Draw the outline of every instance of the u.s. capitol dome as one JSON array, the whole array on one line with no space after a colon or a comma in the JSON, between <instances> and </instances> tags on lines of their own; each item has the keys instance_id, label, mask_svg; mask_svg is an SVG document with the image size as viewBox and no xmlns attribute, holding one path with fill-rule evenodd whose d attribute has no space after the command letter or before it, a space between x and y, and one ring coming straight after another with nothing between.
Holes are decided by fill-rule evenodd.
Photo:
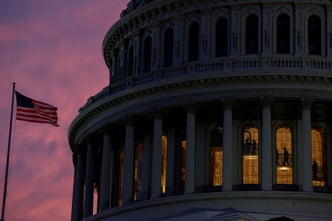
<instances>
[{"instance_id":1,"label":"u.s. capitol dome","mask_svg":"<svg viewBox=\"0 0 332 221\"><path fill-rule=\"evenodd\" d=\"M299 0L295 1L265 0L131 0L123 11L120 18L108 31L103 42L103 55L109 71L109 80L98 94L91 96L71 124L68 135L75 169L73 195L72 220L101 221L135 220L154 221L201 220L217 221L230 220L332 220L332 0Z\"/></svg>"}]
</instances>

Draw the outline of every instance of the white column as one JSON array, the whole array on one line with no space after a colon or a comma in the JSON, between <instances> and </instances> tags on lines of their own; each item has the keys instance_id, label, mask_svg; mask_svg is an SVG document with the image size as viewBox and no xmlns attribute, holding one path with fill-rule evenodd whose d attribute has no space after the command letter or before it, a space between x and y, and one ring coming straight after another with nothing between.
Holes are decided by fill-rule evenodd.
<instances>
[{"instance_id":1,"label":"white column","mask_svg":"<svg viewBox=\"0 0 332 221\"><path fill-rule=\"evenodd\" d=\"M109 188L109 194L108 198L109 200L109 204L108 208L112 208L113 202L112 202L114 191L114 189L112 189L116 187L116 185L114 183L117 179L114 177L116 173L115 172L118 168L115 163L114 155L115 155L114 151L111 146L110 159L110 168L109 175L110 179Z\"/></svg>"},{"instance_id":2,"label":"white column","mask_svg":"<svg viewBox=\"0 0 332 221\"><path fill-rule=\"evenodd\" d=\"M153 145L153 149L152 151L153 155L151 168L152 166L152 175L151 180L152 178L151 196L152 198L157 197L159 197L161 193L161 167L162 159L161 161L162 151L162 121L159 115L154 118L154 124Z\"/></svg>"},{"instance_id":3,"label":"white column","mask_svg":"<svg viewBox=\"0 0 332 221\"><path fill-rule=\"evenodd\" d=\"M232 121L232 105L231 101L225 101L224 106L224 123L223 144L224 151L223 158L223 183L222 185L223 191L230 191L232 190L233 180L233 146L232 142L233 136L232 132L233 128Z\"/></svg>"},{"instance_id":4,"label":"white column","mask_svg":"<svg viewBox=\"0 0 332 221\"><path fill-rule=\"evenodd\" d=\"M123 181L122 186L123 184L122 192L122 196L123 204L129 203L132 201L133 193L133 178L134 158L134 127L131 125L126 125L126 134L124 151L123 172Z\"/></svg>"},{"instance_id":5,"label":"white column","mask_svg":"<svg viewBox=\"0 0 332 221\"><path fill-rule=\"evenodd\" d=\"M303 176L302 185L303 191L313 191L312 184L312 160L311 139L311 100L307 99L303 99L302 102L302 146L302 162L303 164L301 169L303 170Z\"/></svg>"},{"instance_id":6,"label":"white column","mask_svg":"<svg viewBox=\"0 0 332 221\"><path fill-rule=\"evenodd\" d=\"M262 101L263 102L262 119L262 138L261 147L260 147L262 151L262 161L261 159L262 165L261 164L262 169L262 189L265 190L272 190L272 159L273 159L272 155L271 134L272 130L271 129L271 104L272 100L267 98Z\"/></svg>"},{"instance_id":7,"label":"white column","mask_svg":"<svg viewBox=\"0 0 332 221\"><path fill-rule=\"evenodd\" d=\"M195 192L195 163L196 135L195 137L196 131L196 119L194 109L190 108L187 113L187 117L186 136L186 153L185 160L186 158L185 166L186 164L185 184L185 193L191 193Z\"/></svg>"},{"instance_id":8,"label":"white column","mask_svg":"<svg viewBox=\"0 0 332 221\"><path fill-rule=\"evenodd\" d=\"M149 194L151 175L151 148L152 144L151 143L152 138L150 134L144 134L144 138L143 161L143 171L142 198L143 200L147 200L149 198Z\"/></svg>"},{"instance_id":9,"label":"white column","mask_svg":"<svg viewBox=\"0 0 332 221\"><path fill-rule=\"evenodd\" d=\"M175 164L174 166L175 158L175 129L173 128L169 128L168 130L167 151L167 159L166 178L167 176L166 183L166 194L169 195L174 195L175 188L174 185L175 180L174 179L174 170Z\"/></svg>"},{"instance_id":10,"label":"white column","mask_svg":"<svg viewBox=\"0 0 332 221\"><path fill-rule=\"evenodd\" d=\"M81 153L77 154L73 154L74 168L75 169L74 174L74 186L73 190L72 207L72 215L71 220L74 221L78 221L82 219L83 211L83 204L84 184L84 159L83 155Z\"/></svg>"},{"instance_id":11,"label":"white column","mask_svg":"<svg viewBox=\"0 0 332 221\"><path fill-rule=\"evenodd\" d=\"M110 190L110 170L111 150L111 135L106 133L104 133L103 138L103 145L102 160L101 177L100 192L99 211L107 210L109 208L109 204L110 198L109 200Z\"/></svg>"},{"instance_id":12,"label":"white column","mask_svg":"<svg viewBox=\"0 0 332 221\"><path fill-rule=\"evenodd\" d=\"M86 166L85 185L85 190L84 207L84 211L83 213L84 217L92 216L93 212L94 190L94 181L95 159L95 150L93 146L89 143L87 146L87 161Z\"/></svg>"}]
</instances>

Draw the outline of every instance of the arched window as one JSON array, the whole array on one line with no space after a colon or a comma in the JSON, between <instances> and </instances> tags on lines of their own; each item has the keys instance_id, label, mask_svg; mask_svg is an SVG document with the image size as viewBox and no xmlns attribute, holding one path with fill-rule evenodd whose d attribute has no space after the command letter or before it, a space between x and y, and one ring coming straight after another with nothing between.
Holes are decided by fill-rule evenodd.
<instances>
[{"instance_id":1,"label":"arched window","mask_svg":"<svg viewBox=\"0 0 332 221\"><path fill-rule=\"evenodd\" d=\"M128 51L128 63L127 76L131 76L133 75L133 71L135 70L133 70L134 66L133 68L134 60L134 51L133 46L130 46L129 50Z\"/></svg>"},{"instance_id":2,"label":"arched window","mask_svg":"<svg viewBox=\"0 0 332 221\"><path fill-rule=\"evenodd\" d=\"M215 41L216 49L215 54L216 52L216 57L225 56L228 54L228 22L226 18L224 17L223 17L219 19L218 20L216 23L216 30Z\"/></svg>"},{"instance_id":3,"label":"arched window","mask_svg":"<svg viewBox=\"0 0 332 221\"><path fill-rule=\"evenodd\" d=\"M259 131L257 127L253 125L250 125L245 127L242 133L242 167L242 183L245 184L259 184Z\"/></svg>"},{"instance_id":4,"label":"arched window","mask_svg":"<svg viewBox=\"0 0 332 221\"><path fill-rule=\"evenodd\" d=\"M152 40L150 36L146 38L145 38L144 42L143 51L143 71L144 73L149 72L151 71L151 67L152 51Z\"/></svg>"},{"instance_id":5,"label":"arched window","mask_svg":"<svg viewBox=\"0 0 332 221\"><path fill-rule=\"evenodd\" d=\"M293 135L291 129L287 126L282 126L277 128L276 133L276 147L275 151L276 161L276 184L293 184L293 143L292 138L293 140Z\"/></svg>"},{"instance_id":6,"label":"arched window","mask_svg":"<svg viewBox=\"0 0 332 221\"><path fill-rule=\"evenodd\" d=\"M316 128L311 130L312 150L312 182L313 186L325 186L326 184L326 159L325 161L326 155L325 153L326 145L325 141L326 137L325 132L322 128L316 129Z\"/></svg>"},{"instance_id":7,"label":"arched window","mask_svg":"<svg viewBox=\"0 0 332 221\"><path fill-rule=\"evenodd\" d=\"M113 73L112 71L113 77L113 79L111 80L116 81L120 80L119 75L119 62L120 64L119 57L119 50L115 50L114 52L114 56L112 64L113 64L112 69L113 67Z\"/></svg>"},{"instance_id":8,"label":"arched window","mask_svg":"<svg viewBox=\"0 0 332 221\"><path fill-rule=\"evenodd\" d=\"M308 22L308 53L314 55L321 55L321 20L318 15L313 15L309 17Z\"/></svg>"},{"instance_id":9,"label":"arched window","mask_svg":"<svg viewBox=\"0 0 332 221\"><path fill-rule=\"evenodd\" d=\"M136 201L140 200L142 199L142 195L143 173L143 152L144 146L143 142L139 142L135 144L135 151L134 170L134 187L133 200Z\"/></svg>"},{"instance_id":10,"label":"arched window","mask_svg":"<svg viewBox=\"0 0 332 221\"><path fill-rule=\"evenodd\" d=\"M221 186L222 184L222 175L223 155L223 149L222 144L223 146L223 131L222 127L218 126L212 130L212 131L210 135L210 182L212 186Z\"/></svg>"},{"instance_id":11,"label":"arched window","mask_svg":"<svg viewBox=\"0 0 332 221\"><path fill-rule=\"evenodd\" d=\"M286 14L280 14L277 19L277 43L276 41L277 47L277 53L290 53L290 19L288 15Z\"/></svg>"},{"instance_id":12,"label":"arched window","mask_svg":"<svg viewBox=\"0 0 332 221\"><path fill-rule=\"evenodd\" d=\"M173 62L173 53L174 37L174 33L172 28L168 28L165 33L164 42L164 67L167 67L172 66Z\"/></svg>"},{"instance_id":13,"label":"arched window","mask_svg":"<svg viewBox=\"0 0 332 221\"><path fill-rule=\"evenodd\" d=\"M161 155L162 163L161 180L161 190L162 194L165 194L166 192L166 181L167 161L167 138L166 136L162 136L162 157Z\"/></svg>"},{"instance_id":14,"label":"arched window","mask_svg":"<svg viewBox=\"0 0 332 221\"><path fill-rule=\"evenodd\" d=\"M189 27L188 44L188 61L194 61L198 60L199 56L199 25L197 22L193 22Z\"/></svg>"},{"instance_id":15,"label":"arched window","mask_svg":"<svg viewBox=\"0 0 332 221\"><path fill-rule=\"evenodd\" d=\"M249 15L246 20L246 24L245 39L245 53L248 54L253 54L258 53L258 39L259 35L258 17L255 15Z\"/></svg>"}]
</instances>

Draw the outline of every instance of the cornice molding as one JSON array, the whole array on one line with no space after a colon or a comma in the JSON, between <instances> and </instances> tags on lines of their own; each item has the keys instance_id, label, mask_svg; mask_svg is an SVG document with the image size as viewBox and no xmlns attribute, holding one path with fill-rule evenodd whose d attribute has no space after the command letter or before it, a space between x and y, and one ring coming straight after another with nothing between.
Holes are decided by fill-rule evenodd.
<instances>
[{"instance_id":1,"label":"cornice molding","mask_svg":"<svg viewBox=\"0 0 332 221\"><path fill-rule=\"evenodd\" d=\"M311 84L316 84L322 87L322 84L332 84L332 78L330 77L304 76L298 75L288 75L258 75L236 76L202 79L194 79L183 81L162 83L153 87L153 83L147 83L143 89L142 87L132 88L125 94L126 90L110 95L106 95L94 101L87 106L83 107L80 113L72 123L69 129L69 139L71 146L74 146L75 138L79 131L92 121L98 116L116 107L133 101L139 99L144 101L144 98L154 95L167 94L169 91L176 92L176 90L191 89L194 91L199 91L203 88L218 86L222 87L224 85L252 85L256 83L262 84L275 83L283 84L284 83L290 84L294 83L298 84L305 83L306 85ZM258 93L257 96L261 96ZM236 100L236 97L232 98Z\"/></svg>"}]
</instances>

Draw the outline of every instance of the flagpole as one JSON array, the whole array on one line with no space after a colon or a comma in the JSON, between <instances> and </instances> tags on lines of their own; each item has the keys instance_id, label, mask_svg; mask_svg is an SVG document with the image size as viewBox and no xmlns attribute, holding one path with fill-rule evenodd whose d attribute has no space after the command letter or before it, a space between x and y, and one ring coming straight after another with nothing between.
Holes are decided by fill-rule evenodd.
<instances>
[{"instance_id":1,"label":"flagpole","mask_svg":"<svg viewBox=\"0 0 332 221\"><path fill-rule=\"evenodd\" d=\"M5 175L4 186L3 197L2 204L2 208L1 219L0 221L4 221L5 209L6 200L7 190L8 175L9 165L10 154L11 140L12 125L13 111L14 98L15 88L15 82L13 82L12 99L11 106L10 123L9 129L8 144L7 154L6 165Z\"/></svg>"}]
</instances>

